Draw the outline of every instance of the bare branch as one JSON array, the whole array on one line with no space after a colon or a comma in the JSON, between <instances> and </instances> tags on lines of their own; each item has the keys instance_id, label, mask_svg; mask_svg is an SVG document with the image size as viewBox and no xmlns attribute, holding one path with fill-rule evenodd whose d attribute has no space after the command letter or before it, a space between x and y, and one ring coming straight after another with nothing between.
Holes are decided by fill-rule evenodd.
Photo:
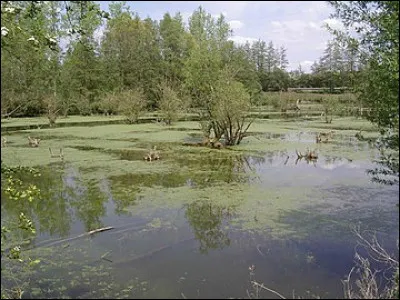
<instances>
[{"instance_id":1,"label":"bare branch","mask_svg":"<svg viewBox=\"0 0 400 300\"><path fill-rule=\"evenodd\" d=\"M4 117L9 117L15 112L23 106L21 105L20 105L12 111L8 113L3 114L1 115L2 119Z\"/></svg>"},{"instance_id":2,"label":"bare branch","mask_svg":"<svg viewBox=\"0 0 400 300\"><path fill-rule=\"evenodd\" d=\"M399 262L389 254L387 252L380 244L377 239L376 235L372 236L371 241L369 241L364 237L362 236L360 232L360 228L358 228L353 229L353 230L356 235L359 239L359 244L367 249L371 257L375 260L381 262L385 262L397 267L399 266Z\"/></svg>"},{"instance_id":3,"label":"bare branch","mask_svg":"<svg viewBox=\"0 0 400 300\"><path fill-rule=\"evenodd\" d=\"M254 281L251 281L251 283L255 286L268 291L276 295L282 299L286 299L285 297L276 291L268 288L266 287L262 284L260 284Z\"/></svg>"}]
</instances>

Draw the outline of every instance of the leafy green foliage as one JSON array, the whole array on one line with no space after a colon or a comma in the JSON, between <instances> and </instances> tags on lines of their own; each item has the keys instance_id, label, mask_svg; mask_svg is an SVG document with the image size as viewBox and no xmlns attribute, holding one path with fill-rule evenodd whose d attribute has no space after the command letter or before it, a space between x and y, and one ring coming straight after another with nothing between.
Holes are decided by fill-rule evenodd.
<instances>
[{"instance_id":1,"label":"leafy green foliage","mask_svg":"<svg viewBox=\"0 0 400 300\"><path fill-rule=\"evenodd\" d=\"M100 101L98 108L99 111L107 115L110 115L116 113L118 110L118 99L116 99L116 93L111 92L109 93L105 93L101 100Z\"/></svg>"},{"instance_id":2,"label":"leafy green foliage","mask_svg":"<svg viewBox=\"0 0 400 300\"><path fill-rule=\"evenodd\" d=\"M322 99L323 113L325 120L326 123L330 123L332 122L333 114L337 109L338 104L339 104L337 100L333 97L323 97Z\"/></svg>"},{"instance_id":3,"label":"leafy green foliage","mask_svg":"<svg viewBox=\"0 0 400 300\"><path fill-rule=\"evenodd\" d=\"M50 127L54 125L58 117L58 113L62 109L58 107L60 106L58 99L53 95L48 95L43 98L44 105L47 109L47 117L49 121Z\"/></svg>"},{"instance_id":4,"label":"leafy green foliage","mask_svg":"<svg viewBox=\"0 0 400 300\"><path fill-rule=\"evenodd\" d=\"M6 222L2 220L1 237L1 243L2 265L7 261L3 261L6 257L8 260L17 261L22 264L26 264L30 267L41 262L37 260L32 261L29 257L27 263L22 256L21 244L36 234L36 230L32 221L24 212L20 211L17 218L13 219L7 216ZM28 203L39 200L41 195L39 190L35 184L27 183L22 179L21 175L27 173L33 177L37 177L41 175L36 169L20 167L12 168L5 166L2 161L1 166L1 183L4 196L2 194L2 205L6 197L13 202L15 206L25 205ZM21 233L23 239L19 241L18 245L15 245L15 242L9 238L16 235L16 233ZM10 295L4 290L2 285L2 298L8 298ZM2 277L3 275L3 266L2 268ZM5 252L6 256L2 256Z\"/></svg>"},{"instance_id":5,"label":"leafy green foliage","mask_svg":"<svg viewBox=\"0 0 400 300\"><path fill-rule=\"evenodd\" d=\"M159 85L160 93L158 103L157 103L163 119L169 126L173 122L177 120L179 113L183 108L183 102L180 98L178 94L168 85L164 82Z\"/></svg>"},{"instance_id":6,"label":"leafy green foliage","mask_svg":"<svg viewBox=\"0 0 400 300\"><path fill-rule=\"evenodd\" d=\"M329 1L335 9L334 16L340 18L347 27L355 26L359 36L358 40L360 55L363 59L364 66L362 72L362 76L357 85L359 97L365 105L372 109L366 118L379 126L381 131L380 148L392 150L389 155L383 154L380 162L383 164L382 175L390 174L398 177L399 173L399 107L398 103L399 95L399 1L357 1L349 2ZM354 40L344 33L332 31L338 38L347 42L350 49ZM373 170L372 174L377 175L377 170Z\"/></svg>"},{"instance_id":7,"label":"leafy green foliage","mask_svg":"<svg viewBox=\"0 0 400 300\"><path fill-rule=\"evenodd\" d=\"M137 89L133 90L126 90L116 94L114 97L117 101L118 105L118 110L121 114L125 115L129 122L133 123L137 122L141 114L145 111L147 104L146 99L144 93L142 89Z\"/></svg>"},{"instance_id":8,"label":"leafy green foliage","mask_svg":"<svg viewBox=\"0 0 400 300\"><path fill-rule=\"evenodd\" d=\"M143 20L123 2L109 3L110 13L102 12L98 3L91 1L56 1L42 2L2 1L2 51L2 116L33 116L47 114L52 125L60 115L76 114L87 115L95 113L117 113L117 109L107 99L104 95L125 90L141 88L146 96L148 109L153 110L158 107L159 93L158 85L165 81L178 93L184 106L203 111L208 111L213 86L218 79L219 71L229 65L235 74L235 80L242 83L251 98L252 105L260 105L262 91L276 91L285 90L289 87L330 87L345 86L352 87L354 82L359 81L360 67L358 51L359 43L355 40L347 44L337 40L331 41L320 61L315 63L312 75L301 71L287 72L288 60L285 47L261 40L238 46L228 39L232 33L224 16L214 17L201 7L194 11L186 25L178 12L174 17L167 12L159 22L147 18ZM57 113L50 113L46 102L51 94L54 100Z\"/></svg>"},{"instance_id":9,"label":"leafy green foliage","mask_svg":"<svg viewBox=\"0 0 400 300\"><path fill-rule=\"evenodd\" d=\"M221 72L218 80L215 85L214 91L212 95L213 98L210 109L210 119L217 141L223 134L224 136L226 145L236 145L240 143L249 127L250 127L251 122L246 122L251 105L250 96L246 91L241 83L235 80L230 69L224 69Z\"/></svg>"},{"instance_id":10,"label":"leafy green foliage","mask_svg":"<svg viewBox=\"0 0 400 300\"><path fill-rule=\"evenodd\" d=\"M141 20L138 15L134 15L128 10L122 10L122 8L116 8L112 18L107 22L106 29L101 45L101 57L103 68L103 80L105 87L108 91L140 88L144 90L145 95L152 105L155 101L156 86L159 82L161 67L161 62L160 51L158 42L158 28L155 22L150 19Z\"/></svg>"},{"instance_id":11,"label":"leafy green foliage","mask_svg":"<svg viewBox=\"0 0 400 300\"><path fill-rule=\"evenodd\" d=\"M160 43L160 47L162 55L162 67L161 71L166 79L170 82L178 83L183 81L183 74L182 72L185 60L188 56L188 51L190 44L189 42L190 36L185 30L182 16L178 13L172 18L169 13L166 13L161 21L159 25Z\"/></svg>"}]
</instances>

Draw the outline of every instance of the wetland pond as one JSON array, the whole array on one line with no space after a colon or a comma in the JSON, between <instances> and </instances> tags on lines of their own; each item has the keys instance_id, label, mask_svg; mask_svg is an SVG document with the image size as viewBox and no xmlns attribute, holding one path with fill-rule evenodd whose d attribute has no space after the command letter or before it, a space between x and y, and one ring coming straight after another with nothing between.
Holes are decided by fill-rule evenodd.
<instances>
[{"instance_id":1,"label":"wetland pond","mask_svg":"<svg viewBox=\"0 0 400 300\"><path fill-rule=\"evenodd\" d=\"M342 281L354 265L356 238L351 228L358 225L362 232L374 231L389 253L399 252L396 243L399 232L398 185L383 185L373 182L367 171L377 166L371 161L378 156L372 145L354 138L358 123L353 129L336 130L333 140L325 144L315 144L315 132L319 131L318 124L260 120L253 125L251 134L237 148L218 150L187 146L182 143L200 141L201 135L197 122L179 122L171 127L163 127L157 124L115 125L30 130L8 133L9 146L2 149L2 161L9 165L35 166L42 176L31 178L24 174L16 174L41 188L41 197L29 203L17 203L7 198L2 185L1 223L17 218L21 210L34 221L37 234L23 253L33 259L40 259L40 263L28 269L22 269L16 261L2 267L2 287L10 287L18 281L24 291L23 298L249 298L252 292L250 278L288 297L343 298ZM295 150L305 151L306 147L317 148L320 158L314 163L296 159ZM142 159L145 151L154 145L161 151L162 160L147 162ZM62 147L65 155L64 161L49 157L48 147L55 149ZM39 148L27 148L27 135L43 138ZM91 235L79 236L86 232L109 226L113 229ZM278 298L274 294L262 290L260 298ZM358 253L367 255L361 247ZM251 265L255 271L250 274Z\"/></svg>"}]
</instances>

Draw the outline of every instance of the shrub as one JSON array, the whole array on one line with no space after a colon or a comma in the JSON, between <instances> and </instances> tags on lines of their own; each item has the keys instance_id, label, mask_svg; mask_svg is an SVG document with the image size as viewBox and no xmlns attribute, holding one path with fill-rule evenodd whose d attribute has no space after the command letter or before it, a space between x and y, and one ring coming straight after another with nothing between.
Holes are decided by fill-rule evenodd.
<instances>
[{"instance_id":1,"label":"shrub","mask_svg":"<svg viewBox=\"0 0 400 300\"><path fill-rule=\"evenodd\" d=\"M134 123L138 122L140 115L145 111L147 103L146 99L144 95L143 90L139 89L133 90L126 90L118 93L114 96L117 98L118 106L118 112L124 115L130 123Z\"/></svg>"}]
</instances>

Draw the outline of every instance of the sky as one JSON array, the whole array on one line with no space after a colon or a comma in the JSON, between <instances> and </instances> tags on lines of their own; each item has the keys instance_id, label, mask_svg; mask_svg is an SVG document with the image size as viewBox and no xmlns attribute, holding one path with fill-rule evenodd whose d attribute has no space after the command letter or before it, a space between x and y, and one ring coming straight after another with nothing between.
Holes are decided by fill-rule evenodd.
<instances>
[{"instance_id":1,"label":"sky","mask_svg":"<svg viewBox=\"0 0 400 300\"><path fill-rule=\"evenodd\" d=\"M155 20L160 20L167 11L173 15L177 12L181 13L186 23L194 10L201 6L209 13L216 17L222 13L230 24L233 34L230 39L237 43L251 42L260 39L267 42L272 41L275 47L284 46L287 50L287 57L289 61L288 70L296 70L300 63L303 71L308 72L313 62L321 56L328 40L333 37L323 26L328 23L332 28L340 29L342 23L329 17L333 10L326 1L125 1L132 11L138 13L141 18L149 17ZM108 10L108 6L111 1L101 1L100 5L102 10Z\"/></svg>"}]
</instances>

